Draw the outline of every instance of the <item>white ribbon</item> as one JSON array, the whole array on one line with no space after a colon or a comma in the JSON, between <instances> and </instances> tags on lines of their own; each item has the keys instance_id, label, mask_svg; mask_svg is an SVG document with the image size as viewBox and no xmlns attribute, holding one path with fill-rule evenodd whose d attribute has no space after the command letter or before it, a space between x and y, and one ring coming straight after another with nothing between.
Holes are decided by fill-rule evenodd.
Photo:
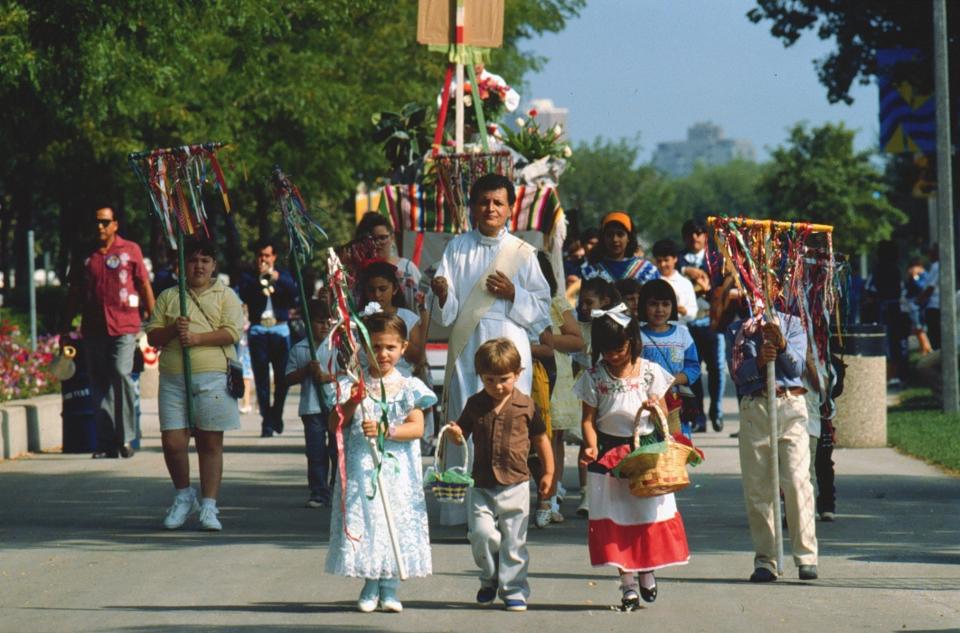
<instances>
[{"instance_id":1,"label":"white ribbon","mask_svg":"<svg viewBox=\"0 0 960 633\"><path fill-rule=\"evenodd\" d=\"M361 313L364 317L383 312L381 305L377 302L369 302L365 307Z\"/></svg>"},{"instance_id":2,"label":"white ribbon","mask_svg":"<svg viewBox=\"0 0 960 633\"><path fill-rule=\"evenodd\" d=\"M615 306L607 310L601 310L595 309L590 312L591 319L596 319L605 316L609 317L622 327L627 327L632 318L625 304L621 302Z\"/></svg>"}]
</instances>

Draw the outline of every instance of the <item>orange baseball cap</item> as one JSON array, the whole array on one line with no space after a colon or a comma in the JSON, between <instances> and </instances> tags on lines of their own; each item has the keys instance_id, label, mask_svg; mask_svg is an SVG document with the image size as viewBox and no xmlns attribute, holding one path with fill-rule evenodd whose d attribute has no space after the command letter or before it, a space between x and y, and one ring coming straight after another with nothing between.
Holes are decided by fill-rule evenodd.
<instances>
[{"instance_id":1,"label":"orange baseball cap","mask_svg":"<svg viewBox=\"0 0 960 633\"><path fill-rule=\"evenodd\" d=\"M603 219L601 225L601 229L611 222L617 222L623 225L628 232L633 232L632 221L625 211L615 211L607 214Z\"/></svg>"}]
</instances>

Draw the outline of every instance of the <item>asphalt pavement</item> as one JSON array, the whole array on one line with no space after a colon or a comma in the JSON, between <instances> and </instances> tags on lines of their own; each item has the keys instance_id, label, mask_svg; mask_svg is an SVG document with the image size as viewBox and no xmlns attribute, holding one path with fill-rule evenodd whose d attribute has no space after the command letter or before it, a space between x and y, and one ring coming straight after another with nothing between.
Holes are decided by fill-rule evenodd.
<instances>
[{"instance_id":1,"label":"asphalt pavement","mask_svg":"<svg viewBox=\"0 0 960 633\"><path fill-rule=\"evenodd\" d=\"M585 542L586 521L573 516L578 500L574 448L570 447L564 481L571 493L563 505L564 523L529 531L531 606L526 614L475 606L476 574L463 529L436 525L437 506L430 502L434 576L402 583L403 614L360 614L354 609L361 582L322 574L329 532L329 510L303 508L307 495L302 430L296 416L296 394L287 403L287 430L282 436L261 440L257 416L243 415L243 430L228 434L221 507L222 533L200 532L194 520L178 531L165 531L160 523L173 495L160 450L155 400L144 400L142 449L131 459L91 460L87 454L46 454L0 463L0 633L63 632L223 633L246 632L459 631L637 631L913 631L960 631L960 480L889 449L837 450L838 515L836 522L816 524L820 547L820 580L801 583L787 550L785 576L771 585L751 585L752 555L738 472L735 399L725 401L728 424L722 433L697 434L696 441L706 453L706 463L692 471L693 484L677 496L692 551L690 564L658 572L659 599L638 612L620 613L610 608L620 601L615 576L609 569L590 568Z\"/></svg>"}]
</instances>

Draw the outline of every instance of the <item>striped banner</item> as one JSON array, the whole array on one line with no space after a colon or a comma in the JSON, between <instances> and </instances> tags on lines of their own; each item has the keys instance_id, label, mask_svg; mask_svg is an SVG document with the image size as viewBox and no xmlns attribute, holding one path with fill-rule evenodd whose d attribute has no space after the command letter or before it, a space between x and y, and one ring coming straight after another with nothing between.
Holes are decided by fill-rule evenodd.
<instances>
[{"instance_id":1,"label":"striped banner","mask_svg":"<svg viewBox=\"0 0 960 633\"><path fill-rule=\"evenodd\" d=\"M445 213L442 194L432 187L428 189L417 185L391 185L383 188L378 211L389 219L396 232L404 231L458 233L469 231L473 227L457 225L454 218ZM547 235L551 233L555 220L563 210L555 187L534 187L520 186L517 190L517 198L509 224L511 232L531 230L539 231Z\"/></svg>"}]
</instances>

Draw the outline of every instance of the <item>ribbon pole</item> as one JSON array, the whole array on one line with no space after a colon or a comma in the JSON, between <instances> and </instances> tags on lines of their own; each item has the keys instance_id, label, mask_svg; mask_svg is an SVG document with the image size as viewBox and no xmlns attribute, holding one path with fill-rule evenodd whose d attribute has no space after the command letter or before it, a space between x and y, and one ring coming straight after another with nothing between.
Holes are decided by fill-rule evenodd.
<instances>
[{"instance_id":1,"label":"ribbon pole","mask_svg":"<svg viewBox=\"0 0 960 633\"><path fill-rule=\"evenodd\" d=\"M177 222L177 239L178 261L179 268L178 281L180 316L187 317L187 298L184 244L184 232ZM195 427L194 404L192 390L192 372L189 348L181 345L188 427L192 432Z\"/></svg>"}]
</instances>

